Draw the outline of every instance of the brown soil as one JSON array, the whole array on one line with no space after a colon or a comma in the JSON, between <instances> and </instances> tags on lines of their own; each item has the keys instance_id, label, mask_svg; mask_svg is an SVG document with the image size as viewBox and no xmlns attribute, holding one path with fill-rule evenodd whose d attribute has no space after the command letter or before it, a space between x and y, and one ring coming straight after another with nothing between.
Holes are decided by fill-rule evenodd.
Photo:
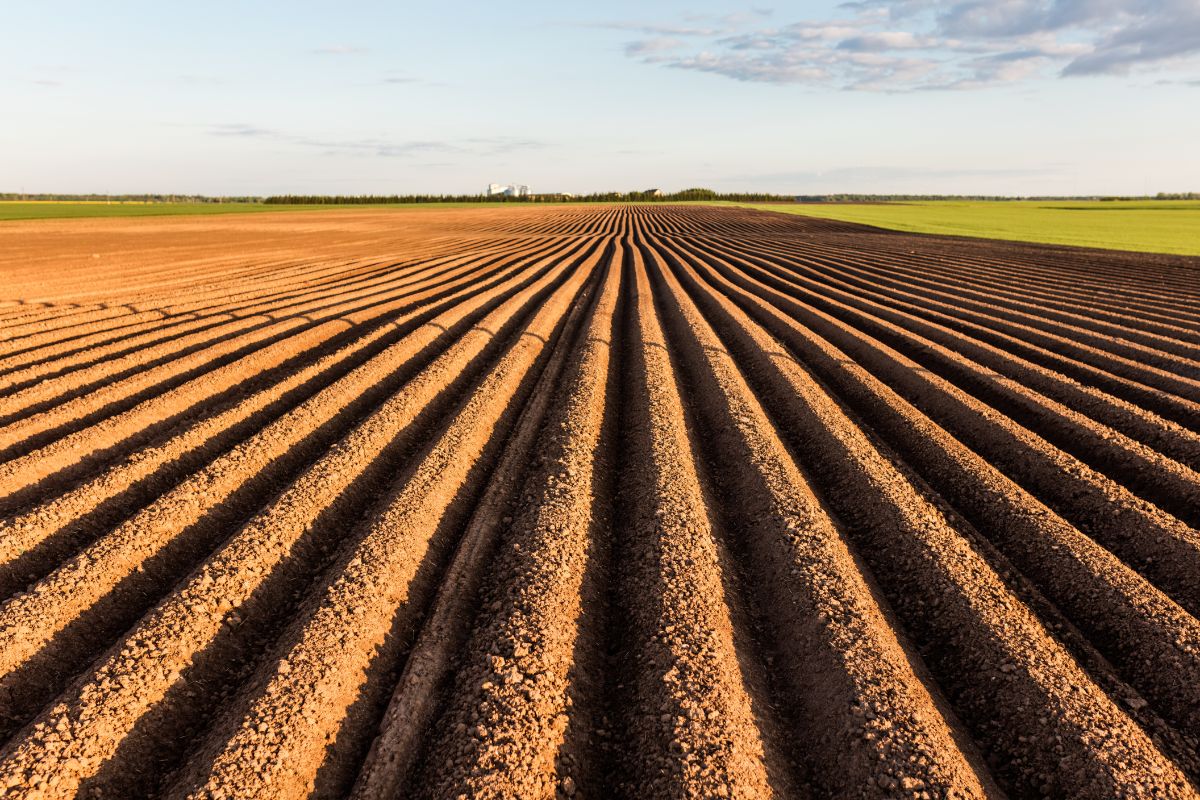
<instances>
[{"instance_id":1,"label":"brown soil","mask_svg":"<svg viewBox=\"0 0 1200 800\"><path fill-rule=\"evenodd\" d=\"M853 225L734 209L654 206L478 209L5 223L0 236L0 798L493 798L1197 797L1200 764L1200 260L887 233Z\"/></svg>"}]
</instances>

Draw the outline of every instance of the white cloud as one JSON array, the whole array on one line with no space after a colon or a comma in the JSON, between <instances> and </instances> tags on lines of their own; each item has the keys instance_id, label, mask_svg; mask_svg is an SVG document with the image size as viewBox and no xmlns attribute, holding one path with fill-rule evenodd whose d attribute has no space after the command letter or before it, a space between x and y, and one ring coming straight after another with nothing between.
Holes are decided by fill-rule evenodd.
<instances>
[{"instance_id":1,"label":"white cloud","mask_svg":"<svg viewBox=\"0 0 1200 800\"><path fill-rule=\"evenodd\" d=\"M876 91L983 88L1057 74L1064 76L1097 75L1168 69L1200 60L1200 2L1196 0L859 0L841 5L846 18L796 21L761 28L762 14L690 19L686 22L712 22L703 28L688 24L607 23L605 27L636 31L648 37L625 44L625 54L646 63L716 74L740 81L807 84Z\"/></svg>"}]
</instances>

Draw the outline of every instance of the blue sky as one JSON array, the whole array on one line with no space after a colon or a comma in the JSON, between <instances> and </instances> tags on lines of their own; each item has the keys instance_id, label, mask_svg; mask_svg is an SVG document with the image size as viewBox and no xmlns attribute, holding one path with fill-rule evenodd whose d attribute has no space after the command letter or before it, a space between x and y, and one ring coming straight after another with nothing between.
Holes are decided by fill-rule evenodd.
<instances>
[{"instance_id":1,"label":"blue sky","mask_svg":"<svg viewBox=\"0 0 1200 800\"><path fill-rule=\"evenodd\" d=\"M1040 194L1141 193L1200 189L1200 0L862 0L858 2L516 2L506 3L244 2L48 2L7 5L0 40L0 192L168 192L209 194L475 192L491 181L529 183L536 192L701 186L725 190Z\"/></svg>"}]
</instances>

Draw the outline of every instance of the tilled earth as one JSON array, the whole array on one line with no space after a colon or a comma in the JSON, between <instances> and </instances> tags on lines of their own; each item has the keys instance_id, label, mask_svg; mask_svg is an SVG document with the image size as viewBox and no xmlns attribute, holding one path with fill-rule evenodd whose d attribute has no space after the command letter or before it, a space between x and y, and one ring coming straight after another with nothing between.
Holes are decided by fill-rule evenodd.
<instances>
[{"instance_id":1,"label":"tilled earth","mask_svg":"<svg viewBox=\"0 0 1200 800\"><path fill-rule=\"evenodd\" d=\"M16 798L315 798L1196 797L1200 759L1200 260L908 235L819 220L723 208L649 206L366 212L5 224L0 239L0 796Z\"/></svg>"}]
</instances>

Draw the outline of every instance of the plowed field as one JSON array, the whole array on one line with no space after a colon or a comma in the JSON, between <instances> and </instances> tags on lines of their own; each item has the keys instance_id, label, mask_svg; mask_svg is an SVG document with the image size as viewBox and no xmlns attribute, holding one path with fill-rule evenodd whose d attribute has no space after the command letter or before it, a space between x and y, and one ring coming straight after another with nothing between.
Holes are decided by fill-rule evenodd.
<instances>
[{"instance_id":1,"label":"plowed field","mask_svg":"<svg viewBox=\"0 0 1200 800\"><path fill-rule=\"evenodd\" d=\"M0 793L12 798L785 797L1197 797L1200 761L1200 260L885 233L836 222L725 208L649 206L267 215L243 218L17 223L0 231Z\"/></svg>"}]
</instances>

